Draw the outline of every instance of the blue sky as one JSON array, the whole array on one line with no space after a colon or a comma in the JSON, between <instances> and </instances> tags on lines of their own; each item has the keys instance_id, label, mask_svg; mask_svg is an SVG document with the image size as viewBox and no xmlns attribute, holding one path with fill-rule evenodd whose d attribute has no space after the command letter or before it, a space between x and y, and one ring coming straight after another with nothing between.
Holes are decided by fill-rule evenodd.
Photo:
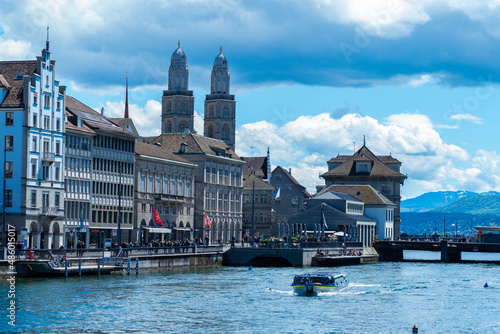
<instances>
[{"instance_id":1,"label":"blue sky","mask_svg":"<svg viewBox=\"0 0 500 334\"><path fill-rule=\"evenodd\" d=\"M497 147L500 119L500 63L497 58L500 53L500 1L441 0L437 1L383 0L364 1L360 0L216 1L197 0L177 1L156 0L142 1L124 0L119 2L62 0L47 1L7 0L0 5L0 60L34 59L45 45L46 25L50 25L50 48L56 63L56 76L72 95L93 108L105 108L106 115L115 117L123 115L126 71L129 75L131 116L142 135L158 134L162 91L166 89L170 58L180 38L190 69L190 88L195 92L196 130L202 132L203 101L209 89L211 67L221 44L231 70L231 91L237 98L237 153L244 156L263 155L270 145L272 164L292 169L292 174L311 192L324 181L317 176L326 170L326 161L337 154L348 154L361 145L365 134L368 147L377 154L391 154L402 162L402 172L409 175L402 190L403 198L411 198L425 192L443 190L500 191L500 154Z\"/></svg>"}]
</instances>

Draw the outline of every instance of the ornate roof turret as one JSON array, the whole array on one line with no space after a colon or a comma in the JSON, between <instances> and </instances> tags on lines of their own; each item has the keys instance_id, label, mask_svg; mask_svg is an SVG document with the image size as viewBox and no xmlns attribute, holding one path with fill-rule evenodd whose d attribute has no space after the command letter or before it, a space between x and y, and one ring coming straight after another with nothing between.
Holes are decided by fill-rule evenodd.
<instances>
[{"instance_id":1,"label":"ornate roof turret","mask_svg":"<svg viewBox=\"0 0 500 334\"><path fill-rule=\"evenodd\" d=\"M211 94L229 94L230 82L230 76L227 61L225 57L222 53L222 45L220 48L220 53L215 57L211 78Z\"/></svg>"},{"instance_id":2,"label":"ornate roof turret","mask_svg":"<svg viewBox=\"0 0 500 334\"><path fill-rule=\"evenodd\" d=\"M180 47L181 44L179 39L178 48L174 51L171 57L171 63L169 69L169 79L168 90L188 90L188 83L189 69L187 65L187 60L186 56L184 52Z\"/></svg>"}]
</instances>

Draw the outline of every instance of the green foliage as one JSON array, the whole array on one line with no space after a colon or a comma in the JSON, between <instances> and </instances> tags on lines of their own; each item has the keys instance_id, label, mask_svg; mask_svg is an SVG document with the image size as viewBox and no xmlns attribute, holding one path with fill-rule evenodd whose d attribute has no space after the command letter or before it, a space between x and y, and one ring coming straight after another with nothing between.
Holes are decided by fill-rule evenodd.
<instances>
[{"instance_id":1,"label":"green foliage","mask_svg":"<svg viewBox=\"0 0 500 334\"><path fill-rule=\"evenodd\" d=\"M281 241L280 238L274 238L274 242L280 242Z\"/></svg>"},{"instance_id":2,"label":"green foliage","mask_svg":"<svg viewBox=\"0 0 500 334\"><path fill-rule=\"evenodd\" d=\"M476 196L464 197L457 200L451 204L446 206L439 209L435 209L434 211L438 211L444 213L467 213L477 215L495 215L500 216L500 195L478 195Z\"/></svg>"}]
</instances>

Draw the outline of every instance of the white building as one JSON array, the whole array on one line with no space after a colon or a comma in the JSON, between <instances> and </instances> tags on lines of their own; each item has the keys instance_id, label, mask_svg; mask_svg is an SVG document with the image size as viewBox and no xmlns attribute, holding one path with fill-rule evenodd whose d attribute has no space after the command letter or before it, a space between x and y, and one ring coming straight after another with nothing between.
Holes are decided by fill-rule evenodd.
<instances>
[{"instance_id":1,"label":"white building","mask_svg":"<svg viewBox=\"0 0 500 334\"><path fill-rule=\"evenodd\" d=\"M3 135L6 161L2 158L2 168L7 165L6 196L6 223L15 226L18 240L24 241L28 247L46 248L56 248L63 244L62 232L64 215L64 162L63 158L64 152L63 137L64 129L65 89L55 78L55 60L51 60L48 40L46 46L36 61L0 61L0 110L3 120L0 124L0 128Z\"/></svg>"}]
</instances>

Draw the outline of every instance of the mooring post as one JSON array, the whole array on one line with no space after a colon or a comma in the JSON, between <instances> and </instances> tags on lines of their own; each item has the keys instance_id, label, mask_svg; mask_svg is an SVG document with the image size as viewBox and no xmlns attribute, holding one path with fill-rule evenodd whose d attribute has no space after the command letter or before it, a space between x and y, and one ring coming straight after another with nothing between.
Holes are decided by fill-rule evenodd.
<instances>
[{"instance_id":1,"label":"mooring post","mask_svg":"<svg viewBox=\"0 0 500 334\"><path fill-rule=\"evenodd\" d=\"M66 258L64 262L65 264L65 277L68 277L68 261Z\"/></svg>"},{"instance_id":2,"label":"mooring post","mask_svg":"<svg viewBox=\"0 0 500 334\"><path fill-rule=\"evenodd\" d=\"M78 275L81 276L81 258L79 258L79 266Z\"/></svg>"},{"instance_id":3,"label":"mooring post","mask_svg":"<svg viewBox=\"0 0 500 334\"><path fill-rule=\"evenodd\" d=\"M130 258L127 258L127 275L130 275Z\"/></svg>"},{"instance_id":4,"label":"mooring post","mask_svg":"<svg viewBox=\"0 0 500 334\"><path fill-rule=\"evenodd\" d=\"M97 274L100 275L100 270L101 258L98 258L97 269Z\"/></svg>"},{"instance_id":5,"label":"mooring post","mask_svg":"<svg viewBox=\"0 0 500 334\"><path fill-rule=\"evenodd\" d=\"M135 261L136 261L136 276L139 272L139 260L137 257Z\"/></svg>"}]
</instances>

